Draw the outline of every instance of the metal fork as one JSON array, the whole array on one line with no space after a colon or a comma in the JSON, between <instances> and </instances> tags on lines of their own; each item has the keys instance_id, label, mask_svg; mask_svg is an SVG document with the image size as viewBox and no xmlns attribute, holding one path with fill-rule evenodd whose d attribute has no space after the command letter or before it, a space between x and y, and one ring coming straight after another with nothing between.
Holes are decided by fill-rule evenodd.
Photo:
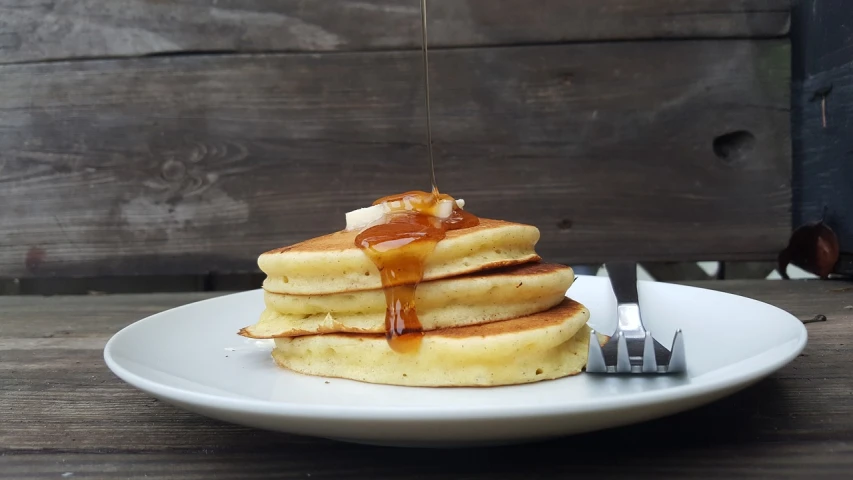
<instances>
[{"instance_id":1,"label":"metal fork","mask_svg":"<svg viewBox=\"0 0 853 480\"><path fill-rule=\"evenodd\" d=\"M680 329L675 333L672 344L669 350L659 343L644 326L641 317L637 288L636 262L605 264L617 302L617 327L610 339L602 348L595 330L591 331L588 353L588 361L586 369L587 373L665 374L686 372L686 366L683 336Z\"/></svg>"}]
</instances>

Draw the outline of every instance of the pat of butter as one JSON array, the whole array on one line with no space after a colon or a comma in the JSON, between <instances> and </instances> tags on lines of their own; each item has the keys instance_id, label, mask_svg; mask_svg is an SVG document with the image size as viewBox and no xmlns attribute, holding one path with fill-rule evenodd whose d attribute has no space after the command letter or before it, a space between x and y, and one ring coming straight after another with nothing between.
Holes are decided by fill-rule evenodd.
<instances>
[{"instance_id":1,"label":"pat of butter","mask_svg":"<svg viewBox=\"0 0 853 480\"><path fill-rule=\"evenodd\" d=\"M362 208L352 211L346 213L346 231L365 228L382 222L387 214L391 212L396 206L399 210L400 204L399 200L394 202L387 202ZM447 218L452 214L453 208L451 200L441 200L437 208L437 218ZM455 201L459 208L464 208L465 202L463 199L459 199Z\"/></svg>"}]
</instances>

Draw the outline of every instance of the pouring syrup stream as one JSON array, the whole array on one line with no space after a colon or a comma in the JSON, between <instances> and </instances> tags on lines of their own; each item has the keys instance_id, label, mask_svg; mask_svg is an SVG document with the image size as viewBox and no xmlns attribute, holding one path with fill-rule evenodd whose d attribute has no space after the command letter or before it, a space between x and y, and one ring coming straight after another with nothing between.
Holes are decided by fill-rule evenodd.
<instances>
[{"instance_id":1,"label":"pouring syrup stream","mask_svg":"<svg viewBox=\"0 0 853 480\"><path fill-rule=\"evenodd\" d=\"M431 121L430 101L429 78L428 45L426 0L420 0L421 12L422 44L425 97L425 103L427 122L427 141L430 171L430 175L432 194L438 195L438 189L435 174L433 148Z\"/></svg>"}]
</instances>

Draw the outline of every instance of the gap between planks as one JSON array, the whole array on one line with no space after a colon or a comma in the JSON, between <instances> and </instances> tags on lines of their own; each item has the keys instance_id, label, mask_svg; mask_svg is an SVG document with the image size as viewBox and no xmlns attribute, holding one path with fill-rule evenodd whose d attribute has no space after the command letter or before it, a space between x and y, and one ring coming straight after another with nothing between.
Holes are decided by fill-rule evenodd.
<instances>
[{"instance_id":1,"label":"gap between planks","mask_svg":"<svg viewBox=\"0 0 853 480\"><path fill-rule=\"evenodd\" d=\"M110 61L119 61L133 59L142 59L202 57L232 57L277 56L357 55L363 54L414 52L421 51L420 45L410 47L378 48L364 48L348 50L321 50L317 51L280 49L252 50L187 50L165 51L139 54L115 55L78 56L74 57L0 62L0 68L8 66L19 66ZM634 39L623 38L611 39L553 41L534 42L500 43L479 45L469 44L446 46L429 46L429 51L460 51L469 50L473 51L493 49L520 48L568 45L612 44L629 43L652 43L693 42L756 41L786 39L789 34L762 37L738 36L723 37L703 36L641 37Z\"/></svg>"}]
</instances>

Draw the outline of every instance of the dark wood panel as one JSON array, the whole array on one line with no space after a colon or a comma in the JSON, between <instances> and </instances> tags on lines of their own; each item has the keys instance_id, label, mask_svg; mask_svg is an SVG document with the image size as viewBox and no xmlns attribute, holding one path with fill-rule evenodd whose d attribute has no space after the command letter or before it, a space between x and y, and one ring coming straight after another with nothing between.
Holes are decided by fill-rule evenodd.
<instances>
[{"instance_id":1,"label":"dark wood panel","mask_svg":"<svg viewBox=\"0 0 853 480\"><path fill-rule=\"evenodd\" d=\"M137 55L193 51L312 51L414 48L420 47L420 0L185 0L177 3L145 0L60 0L40 1L0 0L0 63L88 57ZM538 0L532 9L527 0L429 0L431 43L436 46L461 46L593 40L688 37L764 37L784 35L788 29L790 0Z\"/></svg>"},{"instance_id":2,"label":"dark wood panel","mask_svg":"<svg viewBox=\"0 0 853 480\"><path fill-rule=\"evenodd\" d=\"M209 294L173 294L43 298L25 297L0 297L0 461L0 472L11 478L57 478L70 471L77 478L308 478L396 479L437 478L496 479L561 478L581 476L639 478L840 478L853 468L853 414L850 346L853 336L853 283L825 281L722 281L690 284L742 295L774 304L805 320L822 313L827 321L808 324L810 342L801 356L768 379L736 395L695 410L638 425L537 444L500 448L432 451L367 447L257 430L211 420L164 404L118 380L103 364L101 347L114 332L134 321L155 312L213 296ZM613 445L632 445L616 466L612 461Z\"/></svg>"},{"instance_id":3,"label":"dark wood panel","mask_svg":"<svg viewBox=\"0 0 853 480\"><path fill-rule=\"evenodd\" d=\"M842 252L853 254L853 151L853 139L849 134L853 118L853 39L850 28L853 17L850 3L842 0L809 1L800 2L796 9L796 31L792 32L795 47L793 53L794 69L792 126L793 136L794 177L793 208L795 226L823 220L837 233ZM853 269L845 262L839 262L835 271L853 274Z\"/></svg>"},{"instance_id":4,"label":"dark wood panel","mask_svg":"<svg viewBox=\"0 0 853 480\"><path fill-rule=\"evenodd\" d=\"M0 67L0 272L6 276L162 274L251 271L261 251L344 227L344 212L361 207L383 194L427 187L421 65L418 51L369 53L167 57ZM543 232L539 250L547 259L575 263L630 257L642 260L770 259L784 246L790 231L789 48L785 40L642 42L443 50L432 55L433 107L438 180L443 191L465 199L475 214L536 224Z\"/></svg>"},{"instance_id":5,"label":"dark wood panel","mask_svg":"<svg viewBox=\"0 0 853 480\"><path fill-rule=\"evenodd\" d=\"M623 444L641 444L648 437L620 432L615 434L583 437L588 444L577 442L556 442L543 445L471 450L454 450L434 452L363 447L343 447L326 442L299 443L278 441L272 436L261 436L271 444L259 451L227 451L231 443L222 443L219 448L199 449L179 453L165 452L125 453L106 450L101 453L82 453L8 454L0 457L0 468L14 478L41 479L58 479L64 473L76 473L71 477L92 480L114 480L118 473L123 480L202 480L239 478L249 480L286 478L320 480L326 479L369 480L382 479L405 480L443 480L449 478L471 480L509 480L585 478L622 479L808 479L845 479L853 466L853 451L848 442L824 441L793 442L784 440L753 447L744 453L742 444L689 449L673 440L660 446L675 453L663 458L659 449L644 447L631 450L646 455L645 461L632 456L630 461L621 460L614 466L611 440ZM701 427L737 430L740 426L721 417L716 424L710 422ZM660 427L662 432L683 437L694 433L679 429L670 423ZM748 408L755 408L756 399L752 399Z\"/></svg>"}]
</instances>

